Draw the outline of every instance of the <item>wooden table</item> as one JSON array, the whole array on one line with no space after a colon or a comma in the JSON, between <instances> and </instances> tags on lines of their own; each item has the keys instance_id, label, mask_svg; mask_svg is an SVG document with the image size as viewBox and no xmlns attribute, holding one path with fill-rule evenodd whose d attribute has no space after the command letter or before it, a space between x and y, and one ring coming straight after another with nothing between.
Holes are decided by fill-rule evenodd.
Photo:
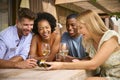
<instances>
[{"instance_id":1,"label":"wooden table","mask_svg":"<svg viewBox=\"0 0 120 80\"><path fill-rule=\"evenodd\" d=\"M86 76L87 78L86 71L84 70L54 70L46 71L45 69L37 67L38 68L30 69L0 69L0 80L85 80Z\"/></svg>"}]
</instances>

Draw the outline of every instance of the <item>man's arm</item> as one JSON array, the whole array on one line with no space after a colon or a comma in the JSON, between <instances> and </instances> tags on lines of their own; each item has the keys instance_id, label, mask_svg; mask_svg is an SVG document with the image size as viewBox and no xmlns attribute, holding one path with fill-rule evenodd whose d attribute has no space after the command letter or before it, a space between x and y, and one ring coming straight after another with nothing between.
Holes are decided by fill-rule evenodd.
<instances>
[{"instance_id":1,"label":"man's arm","mask_svg":"<svg viewBox=\"0 0 120 80\"><path fill-rule=\"evenodd\" d=\"M15 68L15 62L14 62L7 60L0 59L0 68Z\"/></svg>"},{"instance_id":2,"label":"man's arm","mask_svg":"<svg viewBox=\"0 0 120 80\"><path fill-rule=\"evenodd\" d=\"M23 61L24 59L20 56L15 56L10 59L8 60L15 62Z\"/></svg>"},{"instance_id":3,"label":"man's arm","mask_svg":"<svg viewBox=\"0 0 120 80\"><path fill-rule=\"evenodd\" d=\"M5 54L7 48L6 47L3 41L0 40L0 68L32 68L36 66L37 64L36 65L36 60L32 59L30 59L23 61L23 58L20 56L16 56L12 58L9 60L3 60L3 58Z\"/></svg>"},{"instance_id":4,"label":"man's arm","mask_svg":"<svg viewBox=\"0 0 120 80\"><path fill-rule=\"evenodd\" d=\"M1 39L0 41L0 59L4 59L3 58L6 53L5 53L7 50L7 48L5 44ZM15 56L10 59L12 61L22 61L24 59L20 56Z\"/></svg>"},{"instance_id":5,"label":"man's arm","mask_svg":"<svg viewBox=\"0 0 120 80\"><path fill-rule=\"evenodd\" d=\"M12 62L14 61L0 59L0 68L17 68L24 69L29 68L33 68L37 66L36 62L38 62L34 59L28 59L24 61L16 62Z\"/></svg>"}]
</instances>

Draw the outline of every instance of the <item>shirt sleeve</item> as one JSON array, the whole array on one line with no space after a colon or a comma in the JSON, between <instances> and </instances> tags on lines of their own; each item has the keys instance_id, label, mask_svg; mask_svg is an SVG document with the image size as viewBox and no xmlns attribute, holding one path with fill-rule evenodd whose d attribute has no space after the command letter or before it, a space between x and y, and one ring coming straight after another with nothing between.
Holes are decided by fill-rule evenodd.
<instances>
[{"instance_id":1,"label":"shirt sleeve","mask_svg":"<svg viewBox=\"0 0 120 80\"><path fill-rule=\"evenodd\" d=\"M108 40L114 36L117 37L118 41L118 44L120 44L120 35L115 31L113 30L109 30L106 32L105 33L100 41L100 43L98 47L98 50L104 42Z\"/></svg>"},{"instance_id":2,"label":"shirt sleeve","mask_svg":"<svg viewBox=\"0 0 120 80\"><path fill-rule=\"evenodd\" d=\"M0 59L3 59L5 54L7 50L7 48L5 44L1 39L0 41Z\"/></svg>"}]
</instances>

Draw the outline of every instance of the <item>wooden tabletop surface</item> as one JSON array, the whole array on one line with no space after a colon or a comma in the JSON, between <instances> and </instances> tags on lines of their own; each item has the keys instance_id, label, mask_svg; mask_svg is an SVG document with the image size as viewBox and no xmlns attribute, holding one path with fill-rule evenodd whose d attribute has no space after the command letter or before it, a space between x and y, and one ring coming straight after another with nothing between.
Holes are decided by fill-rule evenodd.
<instances>
[{"instance_id":1,"label":"wooden tabletop surface","mask_svg":"<svg viewBox=\"0 0 120 80\"><path fill-rule=\"evenodd\" d=\"M37 68L31 69L0 69L0 80L83 80L85 79L87 75L86 76L86 71L84 70L52 70L48 71L43 68L35 67Z\"/></svg>"}]
</instances>

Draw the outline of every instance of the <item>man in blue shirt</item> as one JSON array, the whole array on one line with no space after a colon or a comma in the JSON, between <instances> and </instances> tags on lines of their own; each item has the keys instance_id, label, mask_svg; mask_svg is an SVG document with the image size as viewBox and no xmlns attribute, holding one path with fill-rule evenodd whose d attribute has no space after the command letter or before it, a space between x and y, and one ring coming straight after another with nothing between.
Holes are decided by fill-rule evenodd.
<instances>
[{"instance_id":1,"label":"man in blue shirt","mask_svg":"<svg viewBox=\"0 0 120 80\"><path fill-rule=\"evenodd\" d=\"M35 16L35 14L27 8L22 8L20 9L19 9L17 18L16 23L16 25L15 26L11 26L1 32L0 33L0 68L32 68L36 66L37 64L36 65L36 60L32 59L27 59L30 47L32 36L31 30L32 30L34 22Z\"/></svg>"},{"instance_id":2,"label":"man in blue shirt","mask_svg":"<svg viewBox=\"0 0 120 80\"><path fill-rule=\"evenodd\" d=\"M62 43L67 43L69 50L69 55L73 57L74 58L82 59L86 57L85 49L83 48L82 41L82 35L80 35L78 27L79 27L77 21L76 17L77 19L77 14L71 14L67 16L66 22L66 26L67 32L65 32L62 36Z\"/></svg>"}]
</instances>

